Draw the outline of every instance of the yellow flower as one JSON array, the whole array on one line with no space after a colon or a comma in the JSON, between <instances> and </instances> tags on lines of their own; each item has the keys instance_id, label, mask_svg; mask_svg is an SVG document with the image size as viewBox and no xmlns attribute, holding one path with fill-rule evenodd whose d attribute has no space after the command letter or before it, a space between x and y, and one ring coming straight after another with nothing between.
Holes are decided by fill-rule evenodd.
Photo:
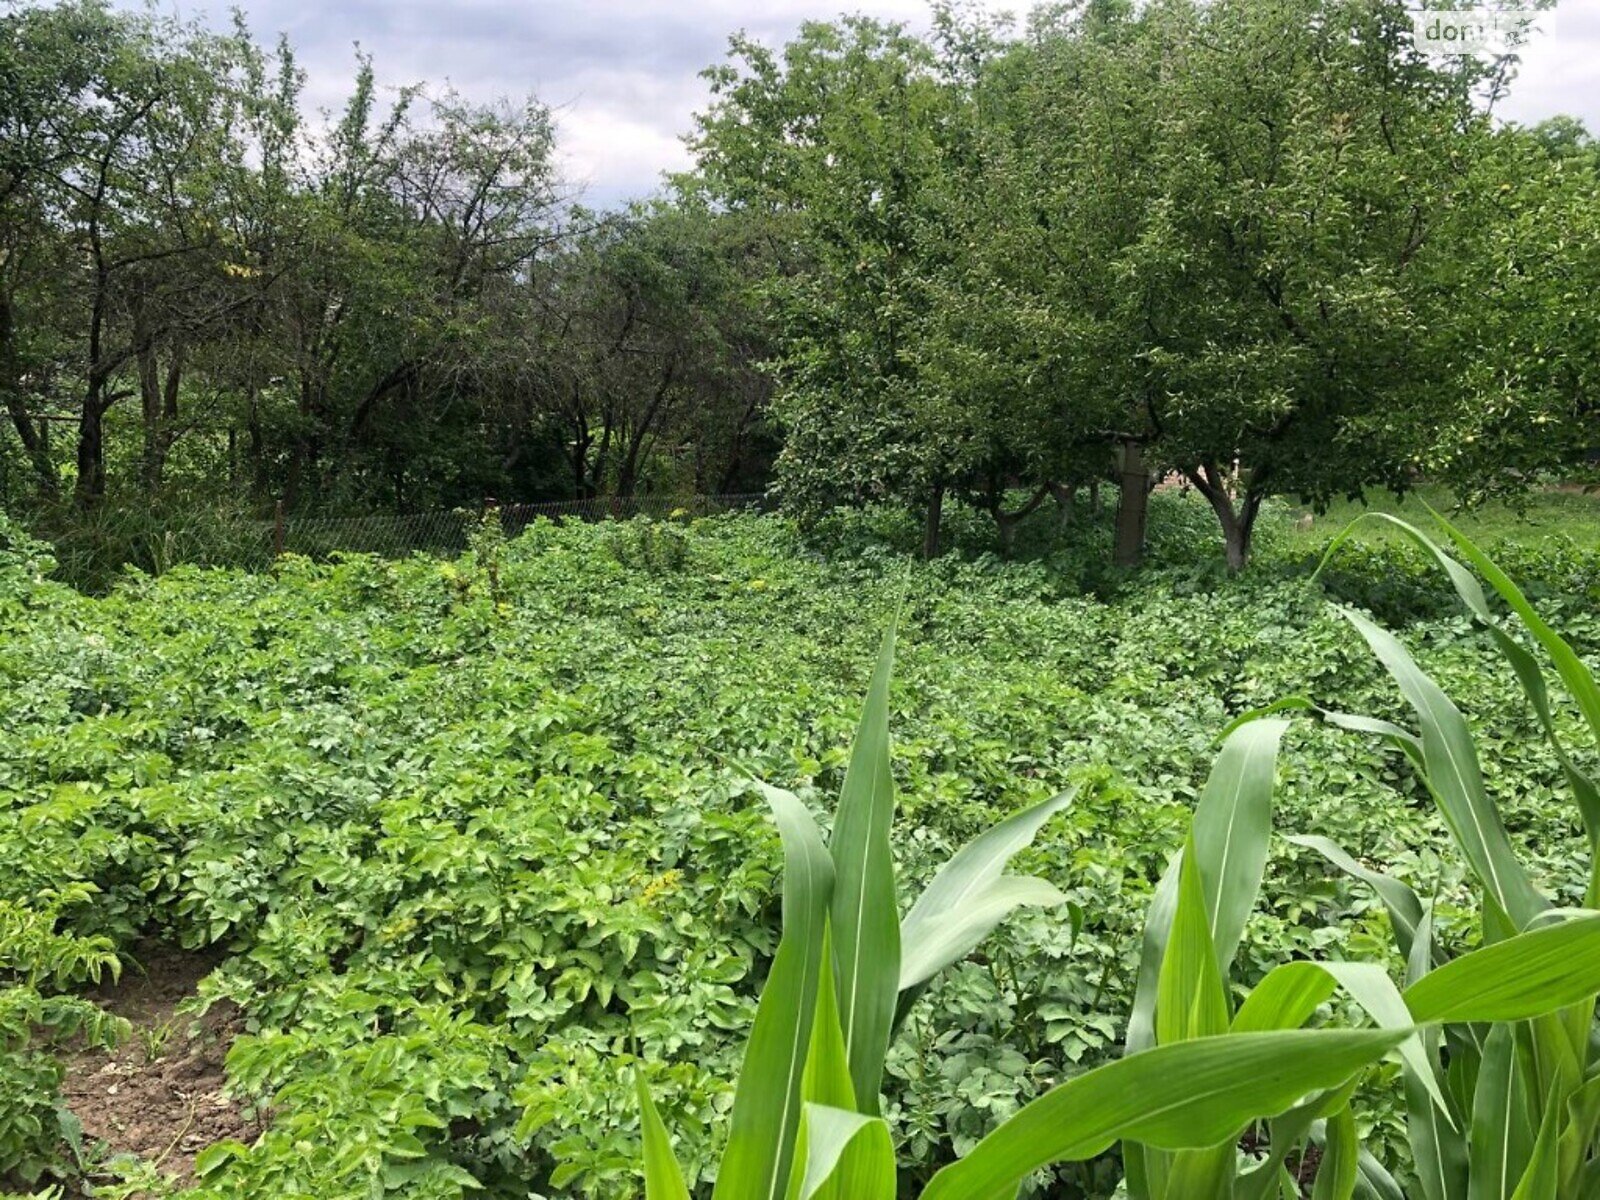
<instances>
[{"instance_id":1,"label":"yellow flower","mask_svg":"<svg viewBox=\"0 0 1600 1200\"><path fill-rule=\"evenodd\" d=\"M640 904L648 905L653 902L656 897L668 891L675 890L681 878L681 870L673 869L652 880L643 888L640 894Z\"/></svg>"}]
</instances>

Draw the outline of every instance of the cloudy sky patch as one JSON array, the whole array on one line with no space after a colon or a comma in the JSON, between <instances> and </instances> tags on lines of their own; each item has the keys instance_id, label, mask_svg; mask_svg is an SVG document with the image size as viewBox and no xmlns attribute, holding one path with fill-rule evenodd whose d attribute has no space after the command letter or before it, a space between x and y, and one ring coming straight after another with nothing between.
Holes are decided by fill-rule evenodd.
<instances>
[{"instance_id":1,"label":"cloudy sky patch","mask_svg":"<svg viewBox=\"0 0 1600 1200\"><path fill-rule=\"evenodd\" d=\"M391 86L419 82L451 85L474 100L535 95L557 111L561 157L569 180L584 187L588 204L606 206L656 190L662 173L688 164L681 139L709 94L698 72L724 57L728 35L742 28L770 45L782 44L806 18L829 18L837 11L828 0L673 0L302 0L245 0L250 24L264 41L287 32L308 75L308 101L335 110L349 90L356 44L372 56L380 82ZM1600 0L1562 0L1525 56L1522 74L1503 114L1526 122L1569 111L1600 132ZM925 28L929 11L923 0L860 0L852 10ZM225 21L227 0L164 0L163 11ZM985 0L994 10L1023 11L1027 6Z\"/></svg>"}]
</instances>

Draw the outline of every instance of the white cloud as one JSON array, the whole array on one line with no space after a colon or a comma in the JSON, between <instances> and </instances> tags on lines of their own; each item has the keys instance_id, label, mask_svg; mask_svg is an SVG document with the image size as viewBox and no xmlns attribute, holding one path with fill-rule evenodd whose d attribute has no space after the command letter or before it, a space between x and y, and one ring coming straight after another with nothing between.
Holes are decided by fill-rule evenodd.
<instances>
[{"instance_id":1,"label":"white cloud","mask_svg":"<svg viewBox=\"0 0 1600 1200\"><path fill-rule=\"evenodd\" d=\"M573 181L589 185L589 202L604 205L655 190L663 172L687 163L680 138L708 96L698 71L722 59L730 33L742 29L770 44L780 44L806 19L831 17L837 0L679 0L671 5L645 0L245 0L251 23L263 40L287 32L311 78L307 97L313 104L336 109L349 90L355 42L373 55L379 79L388 84L447 82L475 98L534 93L557 110L563 159ZM1600 133L1600 0L1563 0L1525 56L1520 78L1500 112L1511 119L1533 121L1560 112L1573 112ZM924 0L858 0L849 7L872 16L926 26L929 10ZM228 0L165 0L181 14L225 20ZM1027 3L984 0L991 10L1026 11Z\"/></svg>"},{"instance_id":2,"label":"white cloud","mask_svg":"<svg viewBox=\"0 0 1600 1200\"><path fill-rule=\"evenodd\" d=\"M1562 0L1554 11L1541 16L1538 31L1525 51L1511 94L1497 111L1508 118L1530 123L1562 112L1582 118L1592 133L1600 135L1600 0Z\"/></svg>"}]
</instances>

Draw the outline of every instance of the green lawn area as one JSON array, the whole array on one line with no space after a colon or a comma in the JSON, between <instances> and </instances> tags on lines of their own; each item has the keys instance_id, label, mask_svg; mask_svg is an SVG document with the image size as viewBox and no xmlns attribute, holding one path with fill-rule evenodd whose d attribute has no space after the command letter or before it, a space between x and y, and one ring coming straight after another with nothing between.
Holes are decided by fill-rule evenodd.
<instances>
[{"instance_id":1,"label":"green lawn area","mask_svg":"<svg viewBox=\"0 0 1600 1200\"><path fill-rule=\"evenodd\" d=\"M1474 540L1486 545L1508 542L1525 542L1549 535L1565 536L1590 546L1600 546L1600 491L1544 490L1531 493L1515 504L1496 502L1474 507L1463 507L1449 490L1429 485L1399 498L1389 491L1373 492L1364 503L1344 501L1335 503L1325 515L1315 518L1311 531L1290 530L1290 539L1307 547L1325 542L1329 536L1366 512L1388 513L1425 528L1430 525L1429 507L1443 515ZM1378 521L1365 525L1356 536L1366 543L1401 541L1404 535Z\"/></svg>"}]
</instances>

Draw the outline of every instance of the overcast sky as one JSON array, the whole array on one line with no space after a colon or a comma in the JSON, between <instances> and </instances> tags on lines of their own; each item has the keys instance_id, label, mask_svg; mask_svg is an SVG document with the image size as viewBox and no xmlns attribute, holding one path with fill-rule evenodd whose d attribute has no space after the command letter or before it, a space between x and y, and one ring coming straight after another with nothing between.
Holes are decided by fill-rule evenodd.
<instances>
[{"instance_id":1,"label":"overcast sky","mask_svg":"<svg viewBox=\"0 0 1600 1200\"><path fill-rule=\"evenodd\" d=\"M723 57L728 35L741 28L771 44L781 44L804 19L834 17L838 0L242 0L251 24L264 41L287 32L309 74L308 97L314 105L337 106L349 89L355 43L373 55L379 79L386 84L447 82L474 99L535 94L557 110L560 148L568 178L585 187L588 204L605 206L655 190L663 171L679 168L688 161L680 139L708 94L698 72ZM1559 112L1572 112L1600 133L1600 0L1561 0L1555 12L1545 15L1505 115L1532 121ZM850 10L925 26L925 0L859 0ZM224 20L229 0L161 0L162 11ZM1020 11L1028 5L985 0L992 9Z\"/></svg>"}]
</instances>

